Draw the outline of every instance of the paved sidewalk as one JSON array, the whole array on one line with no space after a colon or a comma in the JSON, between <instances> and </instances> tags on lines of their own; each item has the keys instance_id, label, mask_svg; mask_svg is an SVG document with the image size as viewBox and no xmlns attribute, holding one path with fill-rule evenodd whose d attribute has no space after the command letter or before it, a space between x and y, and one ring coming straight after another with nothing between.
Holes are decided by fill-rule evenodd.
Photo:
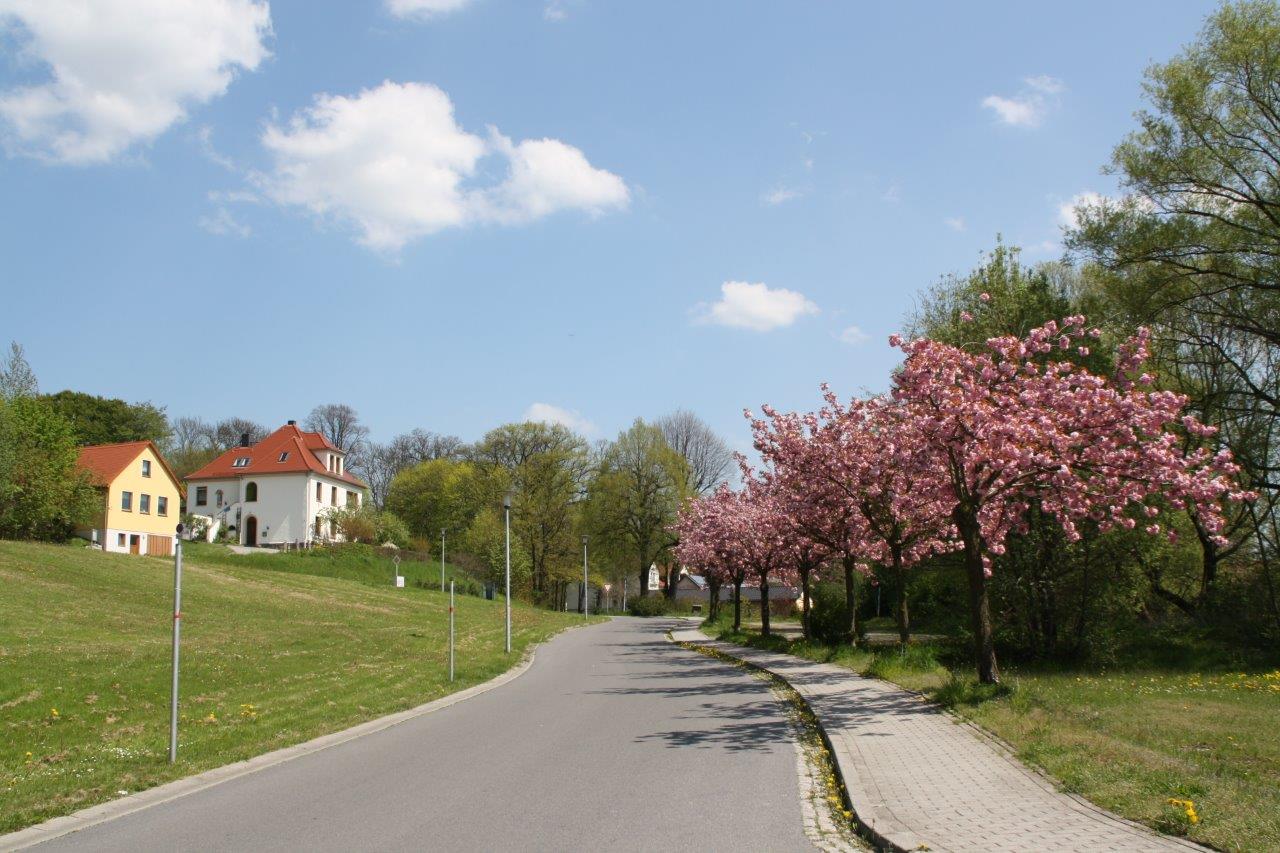
<instances>
[{"instance_id":1,"label":"paved sidewalk","mask_svg":"<svg viewBox=\"0 0 1280 853\"><path fill-rule=\"evenodd\" d=\"M969 727L913 694L880 680L864 677L843 668L712 640L696 629L673 631L673 639L709 647L774 673L790 683L808 702L828 736L857 816L879 843L898 850L967 851L1202 851L1207 849L1184 840L1156 834L1053 787L1046 778L1030 770Z\"/></svg>"}]
</instances>

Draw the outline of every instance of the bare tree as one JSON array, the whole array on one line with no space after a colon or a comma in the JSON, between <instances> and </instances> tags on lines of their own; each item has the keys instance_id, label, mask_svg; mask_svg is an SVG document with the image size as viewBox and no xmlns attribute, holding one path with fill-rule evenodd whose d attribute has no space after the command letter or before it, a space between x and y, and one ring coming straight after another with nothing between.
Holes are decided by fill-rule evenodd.
<instances>
[{"instance_id":1,"label":"bare tree","mask_svg":"<svg viewBox=\"0 0 1280 853\"><path fill-rule=\"evenodd\" d=\"M208 435L208 439L213 448L221 452L240 445L243 437L247 434L249 445L255 444L265 438L268 432L266 427L254 421L244 418L235 417L221 420L211 427Z\"/></svg>"},{"instance_id":2,"label":"bare tree","mask_svg":"<svg viewBox=\"0 0 1280 853\"><path fill-rule=\"evenodd\" d=\"M321 434L339 449L351 454L358 454L369 433L368 428L362 424L355 409L348 405L334 403L317 406L310 413L305 423L307 429Z\"/></svg>"},{"instance_id":3,"label":"bare tree","mask_svg":"<svg viewBox=\"0 0 1280 853\"><path fill-rule=\"evenodd\" d=\"M172 452L186 453L213 448L212 437L215 429L199 417L184 416L173 419L170 425L170 448Z\"/></svg>"},{"instance_id":4,"label":"bare tree","mask_svg":"<svg viewBox=\"0 0 1280 853\"><path fill-rule=\"evenodd\" d=\"M725 441L706 423L694 413L682 409L658 419L656 424L670 447L685 458L687 466L687 486L691 494L705 494L727 480L733 468L733 455Z\"/></svg>"}]
</instances>

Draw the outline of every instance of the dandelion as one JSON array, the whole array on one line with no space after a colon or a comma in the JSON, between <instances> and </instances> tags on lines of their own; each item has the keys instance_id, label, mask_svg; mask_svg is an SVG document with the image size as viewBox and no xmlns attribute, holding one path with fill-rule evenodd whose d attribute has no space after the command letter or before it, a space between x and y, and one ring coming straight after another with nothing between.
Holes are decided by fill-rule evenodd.
<instances>
[{"instance_id":1,"label":"dandelion","mask_svg":"<svg viewBox=\"0 0 1280 853\"><path fill-rule=\"evenodd\" d=\"M56 707L52 707L50 711L51 718L58 719L60 716L59 712Z\"/></svg>"},{"instance_id":2,"label":"dandelion","mask_svg":"<svg viewBox=\"0 0 1280 853\"><path fill-rule=\"evenodd\" d=\"M1197 824L1200 820L1193 801L1188 799L1169 798L1167 801L1170 805L1183 809L1185 816L1189 823L1193 825Z\"/></svg>"}]
</instances>

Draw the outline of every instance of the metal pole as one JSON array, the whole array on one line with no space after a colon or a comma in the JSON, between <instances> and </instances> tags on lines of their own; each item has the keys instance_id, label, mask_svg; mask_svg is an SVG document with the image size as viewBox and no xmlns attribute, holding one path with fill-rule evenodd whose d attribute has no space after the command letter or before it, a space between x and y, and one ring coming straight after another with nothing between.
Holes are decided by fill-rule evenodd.
<instances>
[{"instance_id":1,"label":"metal pole","mask_svg":"<svg viewBox=\"0 0 1280 853\"><path fill-rule=\"evenodd\" d=\"M181 621L182 544L181 539L182 525L178 525L178 535L175 540L174 602L173 607L171 720L171 729L169 751L169 760L171 764L176 762L178 743L179 668Z\"/></svg>"},{"instance_id":2,"label":"metal pole","mask_svg":"<svg viewBox=\"0 0 1280 853\"><path fill-rule=\"evenodd\" d=\"M583 614L585 619L589 614L588 594L589 590L588 569L588 552L587 537L583 536L583 574L584 578L583 587Z\"/></svg>"},{"instance_id":3,"label":"metal pole","mask_svg":"<svg viewBox=\"0 0 1280 853\"><path fill-rule=\"evenodd\" d=\"M508 654L512 651L511 636L511 570L510 547L510 510L511 498L509 493L504 500L505 546L505 650Z\"/></svg>"},{"instance_id":4,"label":"metal pole","mask_svg":"<svg viewBox=\"0 0 1280 853\"><path fill-rule=\"evenodd\" d=\"M622 604L621 609L625 614L627 607L627 579L624 574L622 597Z\"/></svg>"},{"instance_id":5,"label":"metal pole","mask_svg":"<svg viewBox=\"0 0 1280 853\"><path fill-rule=\"evenodd\" d=\"M455 661L455 605L454 580L451 579L449 585L450 604L449 605L449 679L452 683L454 679Z\"/></svg>"},{"instance_id":6,"label":"metal pole","mask_svg":"<svg viewBox=\"0 0 1280 853\"><path fill-rule=\"evenodd\" d=\"M445 576L445 529L442 528L441 535L441 592L444 592Z\"/></svg>"}]
</instances>

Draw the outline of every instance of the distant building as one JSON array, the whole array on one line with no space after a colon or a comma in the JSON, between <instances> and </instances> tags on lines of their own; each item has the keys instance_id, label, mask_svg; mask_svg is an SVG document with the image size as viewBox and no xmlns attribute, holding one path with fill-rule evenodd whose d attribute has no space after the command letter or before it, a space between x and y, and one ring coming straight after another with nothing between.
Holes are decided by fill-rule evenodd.
<instances>
[{"instance_id":1,"label":"distant building","mask_svg":"<svg viewBox=\"0 0 1280 853\"><path fill-rule=\"evenodd\" d=\"M88 527L77 529L77 535L89 540L106 551L168 557L174 553L174 536L180 513L181 485L154 443L147 440L81 448L78 467L87 472L100 497L100 511Z\"/></svg>"},{"instance_id":2,"label":"distant building","mask_svg":"<svg viewBox=\"0 0 1280 853\"><path fill-rule=\"evenodd\" d=\"M304 431L293 420L250 447L245 434L239 447L229 450L186 478L188 511L209 521L207 536L211 542L221 530L233 530L240 545L269 546L341 540L340 534L332 528L326 509L361 506L368 485L346 471L346 453L317 432Z\"/></svg>"}]
</instances>

